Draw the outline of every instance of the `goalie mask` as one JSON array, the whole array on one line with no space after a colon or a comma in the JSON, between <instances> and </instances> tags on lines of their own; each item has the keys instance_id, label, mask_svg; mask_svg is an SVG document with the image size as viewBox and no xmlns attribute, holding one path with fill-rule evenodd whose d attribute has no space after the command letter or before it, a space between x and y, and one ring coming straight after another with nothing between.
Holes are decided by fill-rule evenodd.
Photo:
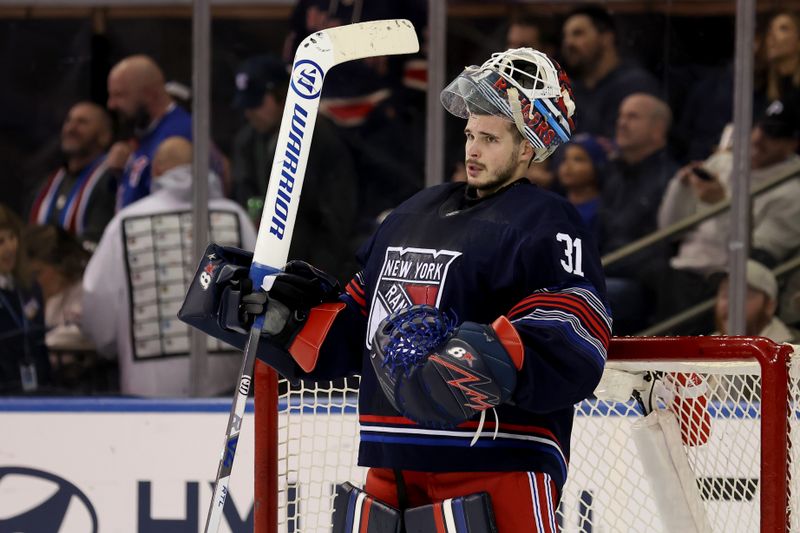
<instances>
[{"instance_id":1,"label":"goalie mask","mask_svg":"<svg viewBox=\"0 0 800 533\"><path fill-rule=\"evenodd\" d=\"M552 154L559 145L568 141L575 127L571 118L575 109L569 79L559 65L544 54L531 48L521 48L493 54L482 66L469 66L441 92L440 98L443 105L451 114L467 119L472 114L487 114L501 117L513 122L522 135L534 148L534 162L543 161Z\"/></svg>"}]
</instances>

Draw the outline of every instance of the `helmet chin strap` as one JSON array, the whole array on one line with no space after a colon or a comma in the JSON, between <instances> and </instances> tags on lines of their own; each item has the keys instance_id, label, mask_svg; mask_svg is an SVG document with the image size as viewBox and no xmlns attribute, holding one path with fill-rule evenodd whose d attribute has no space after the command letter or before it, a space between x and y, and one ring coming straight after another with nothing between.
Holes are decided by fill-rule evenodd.
<instances>
[{"instance_id":1,"label":"helmet chin strap","mask_svg":"<svg viewBox=\"0 0 800 533\"><path fill-rule=\"evenodd\" d=\"M507 89L508 101L511 109L514 122L521 135L526 139L525 130L525 123L522 114L518 90L514 87L510 87Z\"/></svg>"},{"instance_id":2,"label":"helmet chin strap","mask_svg":"<svg viewBox=\"0 0 800 533\"><path fill-rule=\"evenodd\" d=\"M552 151L552 149L540 149L535 147L529 142L525 132L525 125L521 108L518 89L514 87L509 87L507 90L508 100L514 122L516 126L526 143L530 145L534 151L533 162L540 162L547 158Z\"/></svg>"}]
</instances>

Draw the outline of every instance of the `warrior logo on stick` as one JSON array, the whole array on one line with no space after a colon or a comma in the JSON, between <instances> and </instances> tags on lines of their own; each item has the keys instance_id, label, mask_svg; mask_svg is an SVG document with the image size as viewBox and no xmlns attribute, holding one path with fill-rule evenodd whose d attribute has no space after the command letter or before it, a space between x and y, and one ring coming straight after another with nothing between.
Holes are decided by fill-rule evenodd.
<instances>
[{"instance_id":1,"label":"warrior logo on stick","mask_svg":"<svg viewBox=\"0 0 800 533\"><path fill-rule=\"evenodd\" d=\"M324 77L324 73L320 66L313 61L309 60L304 60L296 62L292 74L291 87L297 95L305 99L314 99L318 97L321 91Z\"/></svg>"}]
</instances>

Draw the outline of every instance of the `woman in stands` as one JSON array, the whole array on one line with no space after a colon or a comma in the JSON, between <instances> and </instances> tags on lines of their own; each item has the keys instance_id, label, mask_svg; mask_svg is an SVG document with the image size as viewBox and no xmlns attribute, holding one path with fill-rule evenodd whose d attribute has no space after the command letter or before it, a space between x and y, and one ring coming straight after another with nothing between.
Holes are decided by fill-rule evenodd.
<instances>
[{"instance_id":1,"label":"woman in stands","mask_svg":"<svg viewBox=\"0 0 800 533\"><path fill-rule=\"evenodd\" d=\"M764 37L762 58L765 70L757 84L754 112L758 113L765 109L771 102L788 98L797 100L800 93L800 17L795 13L787 11L782 11L773 16L770 20Z\"/></svg>"},{"instance_id":2,"label":"woman in stands","mask_svg":"<svg viewBox=\"0 0 800 533\"><path fill-rule=\"evenodd\" d=\"M30 268L42 290L45 306L45 324L48 330L46 337L47 345L51 347L55 345L61 348L70 347L74 349L91 349L91 344L82 334L79 329L81 310L82 287L81 283L84 270L88 262L90 255L75 237L59 226L48 224L32 227L26 233L26 243Z\"/></svg>"}]
</instances>

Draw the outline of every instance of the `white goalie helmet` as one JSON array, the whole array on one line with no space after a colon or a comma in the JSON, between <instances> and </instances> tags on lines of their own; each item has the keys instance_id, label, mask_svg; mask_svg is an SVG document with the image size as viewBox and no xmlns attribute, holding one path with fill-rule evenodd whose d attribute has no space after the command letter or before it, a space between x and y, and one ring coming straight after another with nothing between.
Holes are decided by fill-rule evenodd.
<instances>
[{"instance_id":1,"label":"white goalie helmet","mask_svg":"<svg viewBox=\"0 0 800 533\"><path fill-rule=\"evenodd\" d=\"M489 114L510 120L534 148L534 161L543 161L552 154L559 145L567 142L575 129L571 118L575 109L570 81L559 65L544 54L531 48L520 48L494 54L480 66L469 66L441 92L440 98L444 107L452 114L465 119L472 114Z\"/></svg>"}]
</instances>

